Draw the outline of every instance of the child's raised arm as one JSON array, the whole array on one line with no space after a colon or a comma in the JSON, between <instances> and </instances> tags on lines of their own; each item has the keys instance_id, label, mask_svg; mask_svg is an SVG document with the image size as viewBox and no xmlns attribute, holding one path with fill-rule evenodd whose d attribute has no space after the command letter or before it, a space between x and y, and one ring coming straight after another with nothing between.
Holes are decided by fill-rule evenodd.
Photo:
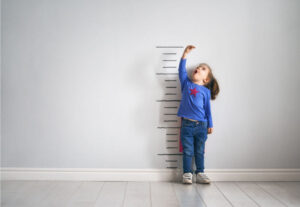
<instances>
[{"instance_id":1,"label":"child's raised arm","mask_svg":"<svg viewBox=\"0 0 300 207\"><path fill-rule=\"evenodd\" d=\"M188 45L185 49L181 58L180 61L178 72L179 72L179 78L182 88L184 84L184 83L186 80L188 76L187 74L186 67L186 57L189 52L196 47L192 45Z\"/></svg>"},{"instance_id":2,"label":"child's raised arm","mask_svg":"<svg viewBox=\"0 0 300 207\"><path fill-rule=\"evenodd\" d=\"M185 58L181 58L178 71L179 71L179 78L182 88L183 88L184 83L186 80L188 76L187 74L186 67L186 60Z\"/></svg>"}]
</instances>

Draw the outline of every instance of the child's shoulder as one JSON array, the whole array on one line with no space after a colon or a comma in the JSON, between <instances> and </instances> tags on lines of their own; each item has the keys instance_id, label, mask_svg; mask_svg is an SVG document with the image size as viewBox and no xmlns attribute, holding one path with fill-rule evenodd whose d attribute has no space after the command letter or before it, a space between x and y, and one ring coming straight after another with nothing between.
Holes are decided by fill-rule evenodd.
<instances>
[{"instance_id":1,"label":"child's shoulder","mask_svg":"<svg viewBox=\"0 0 300 207\"><path fill-rule=\"evenodd\" d=\"M210 93L210 89L205 86L204 85L205 90L209 93Z\"/></svg>"},{"instance_id":2,"label":"child's shoulder","mask_svg":"<svg viewBox=\"0 0 300 207\"><path fill-rule=\"evenodd\" d=\"M204 89L206 94L210 95L211 92L210 89L205 86L203 87Z\"/></svg>"}]
</instances>

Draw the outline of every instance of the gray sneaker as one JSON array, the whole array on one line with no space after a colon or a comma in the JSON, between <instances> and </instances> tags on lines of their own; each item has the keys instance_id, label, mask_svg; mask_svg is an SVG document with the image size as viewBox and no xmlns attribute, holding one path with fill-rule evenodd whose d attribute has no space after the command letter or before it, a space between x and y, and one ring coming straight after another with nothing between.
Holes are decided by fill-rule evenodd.
<instances>
[{"instance_id":1,"label":"gray sneaker","mask_svg":"<svg viewBox=\"0 0 300 207\"><path fill-rule=\"evenodd\" d=\"M197 184L198 183L209 184L210 183L210 179L208 178L206 174L203 173L205 172L199 172L198 174L197 172L196 179Z\"/></svg>"},{"instance_id":2,"label":"gray sneaker","mask_svg":"<svg viewBox=\"0 0 300 207\"><path fill-rule=\"evenodd\" d=\"M192 175L193 177L192 173L188 172L190 173L185 173L183 174L183 178L182 182L185 184L192 184Z\"/></svg>"}]
</instances>

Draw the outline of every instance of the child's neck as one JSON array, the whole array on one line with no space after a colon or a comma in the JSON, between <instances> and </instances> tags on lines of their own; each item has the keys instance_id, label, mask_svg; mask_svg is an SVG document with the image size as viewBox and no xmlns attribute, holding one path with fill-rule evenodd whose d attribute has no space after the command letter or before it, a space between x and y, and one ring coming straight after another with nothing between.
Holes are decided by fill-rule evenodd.
<instances>
[{"instance_id":1,"label":"child's neck","mask_svg":"<svg viewBox=\"0 0 300 207\"><path fill-rule=\"evenodd\" d=\"M194 80L193 83L199 85L203 86L206 85L202 82L204 81L195 82Z\"/></svg>"}]
</instances>

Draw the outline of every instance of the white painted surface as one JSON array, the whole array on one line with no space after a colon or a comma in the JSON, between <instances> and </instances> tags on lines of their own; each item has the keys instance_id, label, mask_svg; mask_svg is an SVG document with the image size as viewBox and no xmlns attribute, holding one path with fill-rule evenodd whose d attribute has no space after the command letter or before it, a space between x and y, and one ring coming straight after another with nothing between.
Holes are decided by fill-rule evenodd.
<instances>
[{"instance_id":1,"label":"white painted surface","mask_svg":"<svg viewBox=\"0 0 300 207\"><path fill-rule=\"evenodd\" d=\"M209 135L206 148L206 169L279 168L300 168L299 87L300 79L299 68L300 43L299 10L300 2L295 0L239 1L181 1L177 0L159 1L104 1L32 0L28 1L14 0L3 0L2 5L2 85L1 89L2 125L1 167L38 168L104 168L133 169L165 168L165 160L155 154L165 151L165 132L156 128L161 122L161 105L154 100L161 98L164 91L155 74L161 66L161 56L155 46L160 45L182 45L192 44L197 47L189 57L187 63L189 68L201 62L206 62L211 65L222 90L216 101L212 101L212 111L214 126L214 133ZM182 49L178 49L177 59L181 56Z\"/></svg>"}]
</instances>

